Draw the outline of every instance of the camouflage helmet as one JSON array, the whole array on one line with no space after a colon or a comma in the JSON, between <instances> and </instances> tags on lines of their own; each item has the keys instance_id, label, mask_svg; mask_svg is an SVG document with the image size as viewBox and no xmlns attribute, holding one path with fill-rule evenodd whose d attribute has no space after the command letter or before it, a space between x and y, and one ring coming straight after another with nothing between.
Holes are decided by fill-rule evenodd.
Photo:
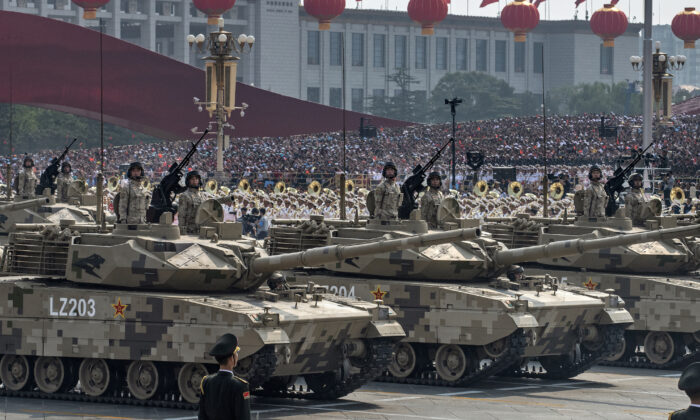
<instances>
[{"instance_id":1,"label":"camouflage helmet","mask_svg":"<svg viewBox=\"0 0 700 420\"><path fill-rule=\"evenodd\" d=\"M65 161L61 164L61 172L65 173L67 173L71 172L72 168L71 164L69 162ZM66 172L65 169L67 168L70 169Z\"/></svg>"},{"instance_id":2,"label":"camouflage helmet","mask_svg":"<svg viewBox=\"0 0 700 420\"><path fill-rule=\"evenodd\" d=\"M387 161L384 166L382 172L382 177L386 177L386 173L387 169L392 168L393 168L396 174L398 171L396 165L391 161Z\"/></svg>"},{"instance_id":3,"label":"camouflage helmet","mask_svg":"<svg viewBox=\"0 0 700 420\"><path fill-rule=\"evenodd\" d=\"M195 171L189 171L186 176L185 179L185 184L188 188L189 187L190 179L195 177L198 178L199 182L199 187L201 187L201 176L198 171L194 170Z\"/></svg>"},{"instance_id":4,"label":"camouflage helmet","mask_svg":"<svg viewBox=\"0 0 700 420\"><path fill-rule=\"evenodd\" d=\"M594 178L592 176L593 172L597 171L600 172L602 178L602 171L600 167L596 165L592 165L589 171L588 177L590 181L591 180Z\"/></svg>"},{"instance_id":5,"label":"camouflage helmet","mask_svg":"<svg viewBox=\"0 0 700 420\"><path fill-rule=\"evenodd\" d=\"M440 173L436 171L430 172L427 179L428 185L429 187L430 185L431 179L437 178L440 182L440 186L439 184L438 188L442 186L442 179Z\"/></svg>"},{"instance_id":6,"label":"camouflage helmet","mask_svg":"<svg viewBox=\"0 0 700 420\"><path fill-rule=\"evenodd\" d=\"M135 179L141 179L143 176L143 171L144 173L143 167L141 163L137 161L135 161L130 164L128 169L126 173L126 177L130 179L132 178L131 173L132 170L137 168L141 170L142 175Z\"/></svg>"},{"instance_id":7,"label":"camouflage helmet","mask_svg":"<svg viewBox=\"0 0 700 420\"><path fill-rule=\"evenodd\" d=\"M638 180L643 182L643 178L641 174L637 173L634 173L629 177L628 182L630 185L631 186L633 185L633 181Z\"/></svg>"},{"instance_id":8,"label":"camouflage helmet","mask_svg":"<svg viewBox=\"0 0 700 420\"><path fill-rule=\"evenodd\" d=\"M27 168L27 167L34 167L34 162L32 158L28 156L25 156L23 162L23 167ZM27 165L27 164L28 160L31 164L28 166Z\"/></svg>"},{"instance_id":9,"label":"camouflage helmet","mask_svg":"<svg viewBox=\"0 0 700 420\"><path fill-rule=\"evenodd\" d=\"M522 266L518 265L513 265L507 270L506 274L509 280L514 281L515 281L515 275L518 274L523 274L524 270Z\"/></svg>"}]
</instances>

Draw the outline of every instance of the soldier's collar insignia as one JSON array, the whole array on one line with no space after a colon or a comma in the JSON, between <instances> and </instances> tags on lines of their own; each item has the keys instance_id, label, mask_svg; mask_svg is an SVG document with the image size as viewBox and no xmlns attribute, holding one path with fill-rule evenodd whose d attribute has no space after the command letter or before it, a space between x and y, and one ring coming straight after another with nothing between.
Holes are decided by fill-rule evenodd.
<instances>
[{"instance_id":1,"label":"soldier's collar insignia","mask_svg":"<svg viewBox=\"0 0 700 420\"><path fill-rule=\"evenodd\" d=\"M114 318L117 318L117 316L121 316L124 320L125 318L125 314L124 312L129 305L127 304L122 304L120 298L118 298L118 302L115 304L111 304L115 311L114 316Z\"/></svg>"},{"instance_id":2,"label":"soldier's collar insignia","mask_svg":"<svg viewBox=\"0 0 700 420\"><path fill-rule=\"evenodd\" d=\"M388 293L386 292L381 290L381 289L379 285L377 285L377 287L374 291L370 291L370 293L374 296L375 300L383 300L384 296Z\"/></svg>"},{"instance_id":3,"label":"soldier's collar insignia","mask_svg":"<svg viewBox=\"0 0 700 420\"><path fill-rule=\"evenodd\" d=\"M593 282L591 278L590 279L589 277L588 282L584 282L583 285L584 286L590 290L594 290L597 288L598 284L598 283Z\"/></svg>"}]
</instances>

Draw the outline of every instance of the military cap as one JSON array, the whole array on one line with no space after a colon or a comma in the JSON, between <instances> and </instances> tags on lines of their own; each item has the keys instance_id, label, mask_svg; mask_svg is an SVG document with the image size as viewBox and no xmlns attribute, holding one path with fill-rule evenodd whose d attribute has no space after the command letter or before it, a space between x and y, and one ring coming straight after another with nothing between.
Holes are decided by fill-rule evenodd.
<instances>
[{"instance_id":1,"label":"military cap","mask_svg":"<svg viewBox=\"0 0 700 420\"><path fill-rule=\"evenodd\" d=\"M684 370L680 377L678 384L678 389L685 391L700 391L700 362L696 362L687 366Z\"/></svg>"},{"instance_id":2,"label":"military cap","mask_svg":"<svg viewBox=\"0 0 700 420\"><path fill-rule=\"evenodd\" d=\"M239 349L238 345L238 341L237 337L232 334L229 333L222 335L209 352L210 355L215 357L219 356L220 357L227 356L232 354Z\"/></svg>"}]
</instances>

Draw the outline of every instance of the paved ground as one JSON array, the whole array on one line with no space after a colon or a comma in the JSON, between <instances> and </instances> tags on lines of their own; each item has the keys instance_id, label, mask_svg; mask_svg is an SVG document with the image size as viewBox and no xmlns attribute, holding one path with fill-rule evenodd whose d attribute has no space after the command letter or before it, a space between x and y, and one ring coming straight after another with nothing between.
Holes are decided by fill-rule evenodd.
<instances>
[{"instance_id":1,"label":"paved ground","mask_svg":"<svg viewBox=\"0 0 700 420\"><path fill-rule=\"evenodd\" d=\"M341 400L330 402L294 401L264 398L252 399L253 419L367 419L408 419L445 420L468 419L484 420L497 419L519 420L534 419L666 419L668 412L688 405L688 398L676 388L680 373L675 371L662 371L605 367L597 367L571 380L555 381L503 378L494 378L474 388L449 388L378 383L372 383ZM0 419L146 419L177 420L196 419L196 413L181 410L147 409L137 407L71 403L58 401L6 398L0 400Z\"/></svg>"}]
</instances>

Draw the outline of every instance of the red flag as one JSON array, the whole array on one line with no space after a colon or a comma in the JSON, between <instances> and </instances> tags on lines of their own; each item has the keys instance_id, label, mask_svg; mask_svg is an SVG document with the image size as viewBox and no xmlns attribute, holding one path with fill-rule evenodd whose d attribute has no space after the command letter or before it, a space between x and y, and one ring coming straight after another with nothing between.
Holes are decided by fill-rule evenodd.
<instances>
[{"instance_id":1,"label":"red flag","mask_svg":"<svg viewBox=\"0 0 700 420\"><path fill-rule=\"evenodd\" d=\"M586 1L584 0L575 0L575 7L577 7L582 3Z\"/></svg>"},{"instance_id":2,"label":"red flag","mask_svg":"<svg viewBox=\"0 0 700 420\"><path fill-rule=\"evenodd\" d=\"M480 8L482 8L488 5L494 3L496 3L500 0L483 0L480 6Z\"/></svg>"},{"instance_id":3,"label":"red flag","mask_svg":"<svg viewBox=\"0 0 700 420\"><path fill-rule=\"evenodd\" d=\"M534 4L536 8L537 7L541 4L539 3L541 3L545 1L546 0L536 0Z\"/></svg>"},{"instance_id":4,"label":"red flag","mask_svg":"<svg viewBox=\"0 0 700 420\"><path fill-rule=\"evenodd\" d=\"M617 6L615 5L620 1L618 0L613 0L609 3L613 6Z\"/></svg>"}]
</instances>

